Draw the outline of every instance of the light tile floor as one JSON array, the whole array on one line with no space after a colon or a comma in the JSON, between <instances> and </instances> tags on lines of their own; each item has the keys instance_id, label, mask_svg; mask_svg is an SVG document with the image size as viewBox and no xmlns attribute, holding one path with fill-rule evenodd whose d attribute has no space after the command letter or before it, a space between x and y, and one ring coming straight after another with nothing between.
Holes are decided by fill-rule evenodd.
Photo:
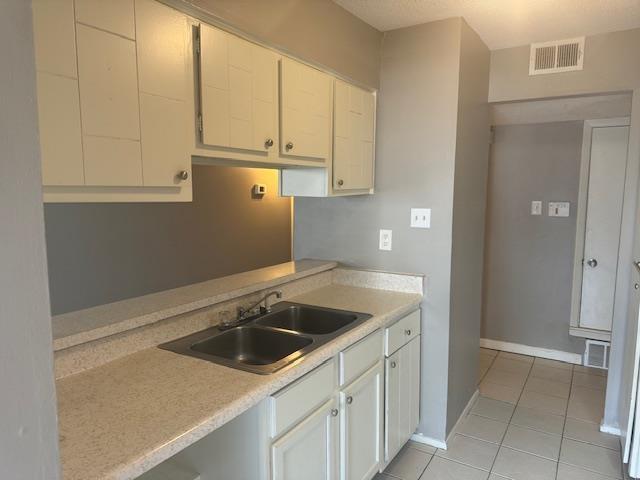
<instances>
[{"instance_id":1,"label":"light tile floor","mask_svg":"<svg viewBox=\"0 0 640 480\"><path fill-rule=\"evenodd\" d=\"M410 441L383 473L376 476L375 480L609 480L623 479L619 438L599 432L599 423L603 412L606 372L555 361L484 349L480 349L478 367L478 380L480 395L467 416L460 422L450 438L447 450L436 449Z\"/></svg>"}]
</instances>

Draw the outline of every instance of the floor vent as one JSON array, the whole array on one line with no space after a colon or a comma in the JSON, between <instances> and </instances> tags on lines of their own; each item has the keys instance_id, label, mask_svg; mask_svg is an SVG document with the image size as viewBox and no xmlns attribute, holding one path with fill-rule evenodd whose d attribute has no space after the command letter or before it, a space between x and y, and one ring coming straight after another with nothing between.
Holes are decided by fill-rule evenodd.
<instances>
[{"instance_id":1,"label":"floor vent","mask_svg":"<svg viewBox=\"0 0 640 480\"><path fill-rule=\"evenodd\" d=\"M529 74L534 75L567 72L570 71L583 70L583 65L585 37L576 38L556 41L532 44L530 51L530 61Z\"/></svg>"},{"instance_id":2,"label":"floor vent","mask_svg":"<svg viewBox=\"0 0 640 480\"><path fill-rule=\"evenodd\" d=\"M602 369L608 369L609 357L610 342L586 339L585 350L583 362L585 366Z\"/></svg>"}]
</instances>

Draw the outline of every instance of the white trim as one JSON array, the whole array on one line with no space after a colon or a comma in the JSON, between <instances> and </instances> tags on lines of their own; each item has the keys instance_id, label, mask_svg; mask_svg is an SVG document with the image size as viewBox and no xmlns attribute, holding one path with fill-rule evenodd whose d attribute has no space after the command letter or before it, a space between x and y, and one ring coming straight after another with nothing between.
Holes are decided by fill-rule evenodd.
<instances>
[{"instance_id":1,"label":"white trim","mask_svg":"<svg viewBox=\"0 0 640 480\"><path fill-rule=\"evenodd\" d=\"M446 442L429 437L419 433L412 434L411 440L416 442L434 447L439 449L446 450L447 446Z\"/></svg>"},{"instance_id":2,"label":"white trim","mask_svg":"<svg viewBox=\"0 0 640 480\"><path fill-rule=\"evenodd\" d=\"M594 128L625 126L629 126L631 121L630 117L617 117L617 118L585 120L583 130L583 138L579 178L579 186L576 216L576 231L574 249L570 319L570 327L579 328L582 283L584 247L587 209L589 174L590 169L592 134ZM572 332L570 328L570 334L583 337L584 336ZM618 255L618 262L622 261ZM597 339L604 340L603 338L596 337Z\"/></svg>"},{"instance_id":3,"label":"white trim","mask_svg":"<svg viewBox=\"0 0 640 480\"><path fill-rule=\"evenodd\" d=\"M611 340L611 331L596 330L587 328L583 328L571 326L569 330L570 335L578 337L587 339L591 339L610 342Z\"/></svg>"},{"instance_id":4,"label":"white trim","mask_svg":"<svg viewBox=\"0 0 640 480\"><path fill-rule=\"evenodd\" d=\"M450 442L451 438L457 430L463 420L467 417L476 401L479 395L479 391L477 388L476 390L460 415L456 423L452 429L448 434L446 443L448 444Z\"/></svg>"},{"instance_id":5,"label":"white trim","mask_svg":"<svg viewBox=\"0 0 640 480\"><path fill-rule=\"evenodd\" d=\"M603 424L601 424L599 428L600 432L614 435L619 436L621 435L621 429L618 427L611 426Z\"/></svg>"},{"instance_id":6,"label":"white trim","mask_svg":"<svg viewBox=\"0 0 640 480\"><path fill-rule=\"evenodd\" d=\"M460 424L469 414L479 395L479 390L476 389L457 421L455 425L447 437L446 441L437 440L419 433L412 434L411 440L420 443L432 446L439 449L447 450L447 445L452 435L457 431Z\"/></svg>"},{"instance_id":7,"label":"white trim","mask_svg":"<svg viewBox=\"0 0 640 480\"><path fill-rule=\"evenodd\" d=\"M501 341L490 339L480 338L480 347L508 352L561 361L578 365L582 365L582 357L580 354L556 350L537 347L532 346Z\"/></svg>"}]
</instances>

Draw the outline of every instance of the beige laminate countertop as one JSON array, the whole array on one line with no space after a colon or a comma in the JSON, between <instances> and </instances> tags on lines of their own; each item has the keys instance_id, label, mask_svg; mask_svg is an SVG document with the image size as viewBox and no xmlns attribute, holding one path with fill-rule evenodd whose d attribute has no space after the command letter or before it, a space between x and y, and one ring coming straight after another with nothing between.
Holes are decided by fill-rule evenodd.
<instances>
[{"instance_id":1,"label":"beige laminate countertop","mask_svg":"<svg viewBox=\"0 0 640 480\"><path fill-rule=\"evenodd\" d=\"M63 480L133 479L200 439L322 363L366 335L418 308L422 298L420 294L402 293L333 284L296 297L292 301L374 314L371 319L307 355L298 362L272 375L257 375L156 348L150 348L87 371L57 381L58 409Z\"/></svg>"},{"instance_id":2,"label":"beige laminate countertop","mask_svg":"<svg viewBox=\"0 0 640 480\"><path fill-rule=\"evenodd\" d=\"M181 287L108 304L54 316L52 321L54 351L56 351L143 326L231 299L269 288L335 268L336 262L316 260L298 260L284 263Z\"/></svg>"}]
</instances>

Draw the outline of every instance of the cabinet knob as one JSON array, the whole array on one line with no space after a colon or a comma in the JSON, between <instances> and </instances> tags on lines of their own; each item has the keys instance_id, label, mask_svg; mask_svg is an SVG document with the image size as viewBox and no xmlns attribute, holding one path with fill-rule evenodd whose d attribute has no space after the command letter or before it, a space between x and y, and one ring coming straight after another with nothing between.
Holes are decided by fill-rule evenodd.
<instances>
[{"instance_id":1,"label":"cabinet knob","mask_svg":"<svg viewBox=\"0 0 640 480\"><path fill-rule=\"evenodd\" d=\"M180 180L187 180L189 177L189 172L185 170L183 170L177 173L177 178Z\"/></svg>"},{"instance_id":2,"label":"cabinet knob","mask_svg":"<svg viewBox=\"0 0 640 480\"><path fill-rule=\"evenodd\" d=\"M596 259L592 258L586 262L589 267L593 268L597 267L598 263L598 262Z\"/></svg>"},{"instance_id":3,"label":"cabinet knob","mask_svg":"<svg viewBox=\"0 0 640 480\"><path fill-rule=\"evenodd\" d=\"M285 146L287 151L292 150L294 148L294 144L292 142L288 142Z\"/></svg>"},{"instance_id":4,"label":"cabinet knob","mask_svg":"<svg viewBox=\"0 0 640 480\"><path fill-rule=\"evenodd\" d=\"M337 408L336 410L335 408L331 410L331 416L335 417L337 416L339 412Z\"/></svg>"},{"instance_id":5,"label":"cabinet knob","mask_svg":"<svg viewBox=\"0 0 640 480\"><path fill-rule=\"evenodd\" d=\"M412 332L411 333L411 329L406 329L405 332L406 335L409 336L410 336Z\"/></svg>"},{"instance_id":6,"label":"cabinet knob","mask_svg":"<svg viewBox=\"0 0 640 480\"><path fill-rule=\"evenodd\" d=\"M346 399L346 403L348 404L352 404L353 402L353 398L352 396L348 396Z\"/></svg>"},{"instance_id":7,"label":"cabinet knob","mask_svg":"<svg viewBox=\"0 0 640 480\"><path fill-rule=\"evenodd\" d=\"M395 361L392 361L390 365L392 369L393 368L396 368L397 364Z\"/></svg>"},{"instance_id":8,"label":"cabinet knob","mask_svg":"<svg viewBox=\"0 0 640 480\"><path fill-rule=\"evenodd\" d=\"M345 183L344 182L342 179L339 179L337 182L338 185L341 186Z\"/></svg>"},{"instance_id":9,"label":"cabinet knob","mask_svg":"<svg viewBox=\"0 0 640 480\"><path fill-rule=\"evenodd\" d=\"M273 139L269 138L265 141L265 148L273 147L274 143Z\"/></svg>"}]
</instances>

